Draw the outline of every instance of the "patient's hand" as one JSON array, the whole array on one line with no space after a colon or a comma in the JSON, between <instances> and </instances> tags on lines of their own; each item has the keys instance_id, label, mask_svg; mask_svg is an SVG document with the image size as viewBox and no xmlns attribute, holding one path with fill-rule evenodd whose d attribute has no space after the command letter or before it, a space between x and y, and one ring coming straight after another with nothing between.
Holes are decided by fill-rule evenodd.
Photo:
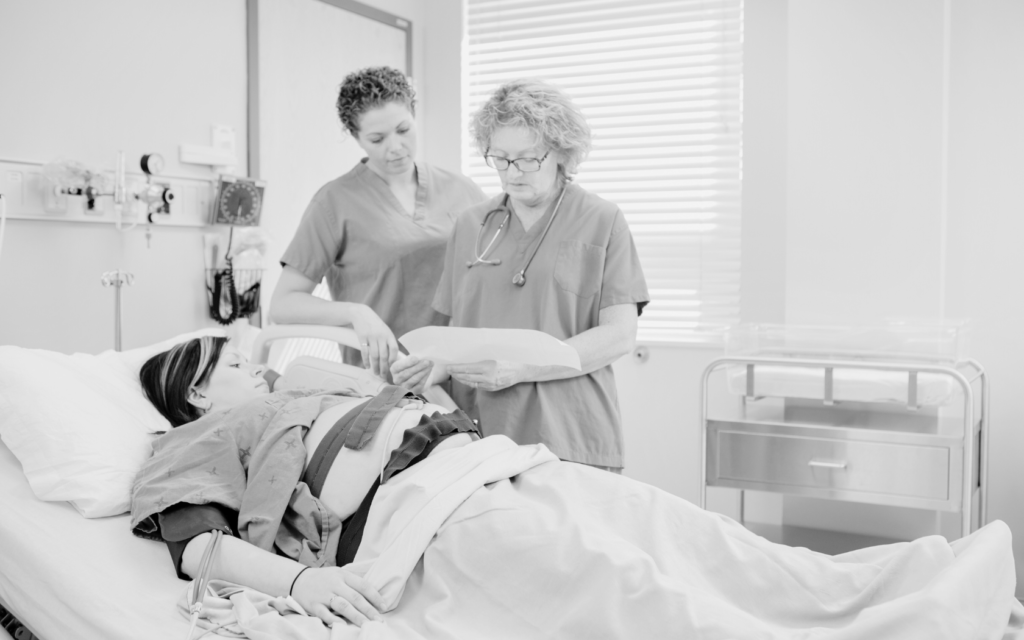
<instances>
[{"instance_id":1,"label":"patient's hand","mask_svg":"<svg viewBox=\"0 0 1024 640\"><path fill-rule=\"evenodd\" d=\"M451 364L447 366L447 371L452 378L468 386L489 391L496 391L510 387L527 379L529 366L519 363L504 361L483 361L483 362L464 364Z\"/></svg>"},{"instance_id":2,"label":"patient's hand","mask_svg":"<svg viewBox=\"0 0 1024 640\"><path fill-rule=\"evenodd\" d=\"M330 567L305 569L297 578L291 594L309 614L317 616L326 624L330 626L344 618L360 627L368 620L383 620L380 612L385 606L382 597L364 578L344 568Z\"/></svg>"}]
</instances>

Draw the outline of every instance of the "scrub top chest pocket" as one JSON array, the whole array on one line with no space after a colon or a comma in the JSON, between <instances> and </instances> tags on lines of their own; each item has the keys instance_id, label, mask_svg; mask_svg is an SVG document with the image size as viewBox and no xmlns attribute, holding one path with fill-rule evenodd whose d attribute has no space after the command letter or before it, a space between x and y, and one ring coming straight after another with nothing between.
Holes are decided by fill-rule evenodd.
<instances>
[{"instance_id":1,"label":"scrub top chest pocket","mask_svg":"<svg viewBox=\"0 0 1024 640\"><path fill-rule=\"evenodd\" d=\"M579 297L586 298L592 297L600 291L605 261L605 248L576 241L567 240L560 242L554 273L555 279L560 288Z\"/></svg>"}]
</instances>

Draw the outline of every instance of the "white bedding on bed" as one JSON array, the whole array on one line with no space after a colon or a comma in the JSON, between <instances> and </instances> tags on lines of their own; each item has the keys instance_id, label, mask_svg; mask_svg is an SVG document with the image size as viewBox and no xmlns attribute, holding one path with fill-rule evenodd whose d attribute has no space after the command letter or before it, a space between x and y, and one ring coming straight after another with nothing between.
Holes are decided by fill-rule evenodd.
<instances>
[{"instance_id":1,"label":"white bedding on bed","mask_svg":"<svg viewBox=\"0 0 1024 640\"><path fill-rule=\"evenodd\" d=\"M0 442L0 600L26 625L43 640L182 640L188 631L188 624L174 606L188 583L175 577L165 544L135 538L130 532L128 515L86 520L68 503L43 502L34 496L16 458L5 445Z\"/></svg>"},{"instance_id":2,"label":"white bedding on bed","mask_svg":"<svg viewBox=\"0 0 1024 640\"><path fill-rule=\"evenodd\" d=\"M352 571L362 574L381 594L387 606L386 620L362 626L338 625L330 632L291 612L286 602L272 606L262 595L224 588L217 608L228 622L234 614L252 638L283 637L316 640L426 640L434 638L579 638L837 640L1022 640L1024 607L1013 598L1015 578L1008 526L998 520L952 544L937 536L831 556L771 543L732 521L640 482L581 465L553 461L542 445L517 447L500 435L432 456L379 488Z\"/></svg>"}]
</instances>

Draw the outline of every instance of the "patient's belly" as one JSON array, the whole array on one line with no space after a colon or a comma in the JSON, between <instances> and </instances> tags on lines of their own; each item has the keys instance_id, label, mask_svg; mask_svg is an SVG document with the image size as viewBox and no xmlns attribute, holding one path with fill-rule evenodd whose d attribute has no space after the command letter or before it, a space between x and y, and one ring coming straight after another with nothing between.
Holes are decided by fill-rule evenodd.
<instances>
[{"instance_id":1,"label":"patient's belly","mask_svg":"<svg viewBox=\"0 0 1024 640\"><path fill-rule=\"evenodd\" d=\"M448 409L429 403L414 402L403 407L392 409L382 422L371 441L360 451L342 448L333 462L323 485L320 496L321 502L334 513L344 519L354 513L390 458L392 451L401 444L405 431L418 425L421 417L437 412L448 413ZM362 398L339 404L321 414L307 433L304 442L306 450L306 465L308 466L317 447L337 421L358 405L368 402L370 398ZM434 452L469 443L473 438L468 434L459 434L446 439L435 448Z\"/></svg>"}]
</instances>

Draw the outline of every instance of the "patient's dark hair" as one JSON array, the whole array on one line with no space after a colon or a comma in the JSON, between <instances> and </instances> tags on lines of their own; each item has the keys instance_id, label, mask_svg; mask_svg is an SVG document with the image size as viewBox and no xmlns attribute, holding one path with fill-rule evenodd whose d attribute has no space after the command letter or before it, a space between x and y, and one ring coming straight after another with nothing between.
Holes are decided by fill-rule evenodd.
<instances>
[{"instance_id":1,"label":"patient's dark hair","mask_svg":"<svg viewBox=\"0 0 1024 640\"><path fill-rule=\"evenodd\" d=\"M191 422L202 416L202 412L187 400L191 390L205 385L218 361L227 338L221 337L206 336L176 345L168 351L156 355L145 362L140 371L140 381L146 396L163 416L175 427Z\"/></svg>"}]
</instances>

